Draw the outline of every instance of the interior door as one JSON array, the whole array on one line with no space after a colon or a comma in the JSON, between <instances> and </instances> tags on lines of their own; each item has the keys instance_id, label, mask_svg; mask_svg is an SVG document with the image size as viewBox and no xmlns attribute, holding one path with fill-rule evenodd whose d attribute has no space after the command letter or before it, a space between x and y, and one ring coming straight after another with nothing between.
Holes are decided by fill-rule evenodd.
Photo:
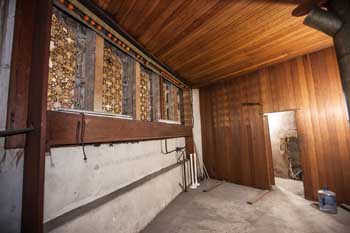
<instances>
[{"instance_id":1,"label":"interior door","mask_svg":"<svg viewBox=\"0 0 350 233\"><path fill-rule=\"evenodd\" d=\"M265 143L266 151L266 155L268 164L268 174L270 182L271 185L275 185L274 172L272 154L271 141L269 128L268 117L269 116L265 115L263 116L264 126Z\"/></svg>"},{"instance_id":2,"label":"interior door","mask_svg":"<svg viewBox=\"0 0 350 233\"><path fill-rule=\"evenodd\" d=\"M242 184L262 189L271 189L271 182L269 163L266 147L267 147L266 143L264 125L264 119L262 113L262 106L259 104L255 104L249 103L247 104L242 104L241 109L241 122L242 122L240 131L242 142L242 148L241 152L242 160L242 166L246 169L242 169Z\"/></svg>"}]
</instances>

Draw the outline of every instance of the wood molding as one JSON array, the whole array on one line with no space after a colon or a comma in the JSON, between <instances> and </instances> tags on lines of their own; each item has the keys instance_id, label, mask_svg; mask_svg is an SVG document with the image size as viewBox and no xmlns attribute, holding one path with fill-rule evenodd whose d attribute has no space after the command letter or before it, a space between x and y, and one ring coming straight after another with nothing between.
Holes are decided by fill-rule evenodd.
<instances>
[{"instance_id":1,"label":"wood molding","mask_svg":"<svg viewBox=\"0 0 350 233\"><path fill-rule=\"evenodd\" d=\"M102 102L103 82L103 72L104 52L104 39L96 33L96 50L95 69L94 90L94 111L102 111Z\"/></svg>"},{"instance_id":2,"label":"wood molding","mask_svg":"<svg viewBox=\"0 0 350 233\"><path fill-rule=\"evenodd\" d=\"M99 116L85 115L85 129L83 141L86 144L108 143L115 142L137 141L146 140L151 140L167 138L184 137L188 137L192 136L192 128L181 125L142 121L103 117ZM82 123L82 118L81 114L76 114L63 112L47 111L48 128L47 141L49 146L53 146L76 145L80 144L80 130Z\"/></svg>"}]
</instances>

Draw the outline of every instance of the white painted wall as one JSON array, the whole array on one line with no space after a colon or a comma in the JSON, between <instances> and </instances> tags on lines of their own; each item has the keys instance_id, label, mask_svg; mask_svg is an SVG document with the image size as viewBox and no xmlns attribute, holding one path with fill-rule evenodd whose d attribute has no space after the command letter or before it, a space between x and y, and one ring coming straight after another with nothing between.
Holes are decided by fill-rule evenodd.
<instances>
[{"instance_id":1,"label":"white painted wall","mask_svg":"<svg viewBox=\"0 0 350 233\"><path fill-rule=\"evenodd\" d=\"M158 140L135 143L124 143L111 145L105 144L98 147L90 146L86 146L85 150L88 158L86 162L83 159L82 147L52 148L51 155L46 157L45 192L45 201L44 216L45 222L63 214L71 210L119 189L144 177L171 165L177 162L176 152L167 155L161 154L161 141ZM186 144L184 138L179 138L175 139L168 139L168 150L172 150L176 147L182 147ZM140 201L150 200L153 198L144 194L145 199ZM178 183L170 184L179 187ZM129 205L136 205L136 202ZM108 215L104 217L110 218Z\"/></svg>"},{"instance_id":2,"label":"white painted wall","mask_svg":"<svg viewBox=\"0 0 350 233\"><path fill-rule=\"evenodd\" d=\"M201 169L203 165L203 161L202 142L201 124L200 113L200 106L199 93L199 89L194 89L192 90L193 102L193 117L194 121L193 134L194 139L195 147L196 152L200 161L201 167ZM203 170L202 168L201 171Z\"/></svg>"},{"instance_id":3,"label":"white painted wall","mask_svg":"<svg viewBox=\"0 0 350 233\"><path fill-rule=\"evenodd\" d=\"M1 233L20 233L21 217L22 183L23 177L23 149L5 150L4 147L4 139L0 137L0 229ZM0 42L0 130L4 130L6 126L7 107L9 83L12 45L16 0L0 0L0 25L1 29Z\"/></svg>"},{"instance_id":4,"label":"white painted wall","mask_svg":"<svg viewBox=\"0 0 350 233\"><path fill-rule=\"evenodd\" d=\"M294 111L287 111L283 112L269 113L268 116L269 128L271 144L274 173L274 177L289 178L288 171L289 170L288 157L287 153L281 147L281 138L290 137L297 137L297 132L295 119L295 115Z\"/></svg>"}]
</instances>

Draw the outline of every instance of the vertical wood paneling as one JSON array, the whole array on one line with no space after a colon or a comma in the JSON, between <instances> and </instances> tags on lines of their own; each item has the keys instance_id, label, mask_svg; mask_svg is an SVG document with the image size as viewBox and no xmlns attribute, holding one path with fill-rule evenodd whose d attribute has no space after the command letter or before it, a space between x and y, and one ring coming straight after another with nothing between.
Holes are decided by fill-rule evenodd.
<instances>
[{"instance_id":1,"label":"vertical wood paneling","mask_svg":"<svg viewBox=\"0 0 350 233\"><path fill-rule=\"evenodd\" d=\"M325 186L336 192L338 202L350 203L350 187L347 183L350 179L350 137L346 114L344 98L342 92L336 56L333 47L315 53L299 57L281 64L261 69L256 72L237 78L200 89L202 126L203 130L203 147L204 161L210 173L213 177L226 179L233 182L254 186L262 181L253 179L256 172L260 175L266 171L261 165L265 163L262 157L255 157L249 156L255 149L253 145L263 143L252 139L257 140L265 136L258 133L263 131L258 124L252 124L247 127L247 122L252 120L252 113L246 109L239 109L238 104L245 102L262 102L263 112L269 112L296 109L296 120L299 138L299 146L304 176L305 197L309 199L315 199L318 189ZM214 103L221 100L219 96L223 93L228 97L228 105L230 110L228 122L218 116L226 106ZM226 150L222 149L228 141L236 147ZM230 130L226 131L221 127L214 127L225 123ZM230 164L229 171L221 166L226 163ZM251 168L256 169L252 174ZM259 130L253 131L253 127Z\"/></svg>"},{"instance_id":2,"label":"vertical wood paneling","mask_svg":"<svg viewBox=\"0 0 350 233\"><path fill-rule=\"evenodd\" d=\"M260 101L259 75L256 73L250 78L244 77L223 82L211 87L202 88L200 96L201 110L201 119L205 122L202 126L203 147L205 156L204 162L212 177L254 187L266 189L270 188L270 180L268 176L267 158L265 152L265 140L263 128L262 107ZM248 103L255 103L253 106Z\"/></svg>"}]
</instances>

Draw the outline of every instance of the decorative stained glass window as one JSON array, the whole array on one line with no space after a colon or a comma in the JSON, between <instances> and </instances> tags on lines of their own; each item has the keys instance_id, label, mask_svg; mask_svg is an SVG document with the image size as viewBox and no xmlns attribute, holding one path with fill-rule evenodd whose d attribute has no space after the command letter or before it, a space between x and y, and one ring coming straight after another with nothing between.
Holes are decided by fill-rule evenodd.
<instances>
[{"instance_id":1,"label":"decorative stained glass window","mask_svg":"<svg viewBox=\"0 0 350 233\"><path fill-rule=\"evenodd\" d=\"M120 59L113 51L111 47L104 47L103 78L103 83L102 106L102 110L106 112L118 114L123 114L123 70L122 63Z\"/></svg>"},{"instance_id":2,"label":"decorative stained glass window","mask_svg":"<svg viewBox=\"0 0 350 233\"><path fill-rule=\"evenodd\" d=\"M54 14L52 16L52 23L51 34L50 49L49 68L47 110L53 110L59 108L63 108L74 109L76 103L74 98L75 94L75 78L77 70L76 66L77 58L77 47L76 36L70 28Z\"/></svg>"}]
</instances>

